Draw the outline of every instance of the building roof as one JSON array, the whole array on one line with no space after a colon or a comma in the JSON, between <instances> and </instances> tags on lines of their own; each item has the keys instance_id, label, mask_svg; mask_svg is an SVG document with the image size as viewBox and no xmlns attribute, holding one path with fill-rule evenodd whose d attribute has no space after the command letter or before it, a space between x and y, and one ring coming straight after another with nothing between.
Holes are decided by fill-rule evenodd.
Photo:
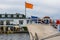
<instances>
[{"instance_id":1,"label":"building roof","mask_svg":"<svg viewBox=\"0 0 60 40\"><path fill-rule=\"evenodd\" d=\"M17 13L15 14L0 14L0 18L17 18L15 19L19 18L17 19L23 19L27 17L23 14L19 14Z\"/></svg>"}]
</instances>

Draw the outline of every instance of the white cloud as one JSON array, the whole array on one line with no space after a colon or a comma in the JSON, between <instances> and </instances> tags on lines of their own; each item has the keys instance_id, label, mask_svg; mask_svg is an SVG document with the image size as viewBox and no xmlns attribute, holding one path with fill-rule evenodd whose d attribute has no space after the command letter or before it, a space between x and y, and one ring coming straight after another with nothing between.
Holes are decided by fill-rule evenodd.
<instances>
[{"instance_id":1,"label":"white cloud","mask_svg":"<svg viewBox=\"0 0 60 40\"><path fill-rule=\"evenodd\" d=\"M1 4L0 5L1 10L2 9L6 8L10 8L12 6Z\"/></svg>"},{"instance_id":2,"label":"white cloud","mask_svg":"<svg viewBox=\"0 0 60 40\"><path fill-rule=\"evenodd\" d=\"M11 10L13 11L13 13L20 12L18 10L20 10L21 13L24 13L25 10L25 5L24 4L25 4L25 1L29 3L32 3L34 5L33 7L34 7L33 9L27 9L27 14L28 14L27 16L29 15L31 16L31 15L36 15L36 16L45 16L48 15L48 16L56 16L57 17L56 15L58 15L60 13L59 9L60 10L60 0L0 0L0 9L3 9L5 11L4 8L6 8L7 10L6 12L8 12L8 13L11 12ZM10 8L13 8L13 9L10 9ZM1 10L0 12L2 12ZM10 10L8 11L8 10ZM29 14L28 13L29 13Z\"/></svg>"}]
</instances>

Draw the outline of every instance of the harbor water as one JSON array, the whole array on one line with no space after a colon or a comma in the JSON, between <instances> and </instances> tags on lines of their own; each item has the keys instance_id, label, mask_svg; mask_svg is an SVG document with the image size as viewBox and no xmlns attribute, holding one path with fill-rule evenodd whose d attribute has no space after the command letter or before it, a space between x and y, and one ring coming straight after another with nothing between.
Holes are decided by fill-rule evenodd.
<instances>
[{"instance_id":1,"label":"harbor water","mask_svg":"<svg viewBox=\"0 0 60 40\"><path fill-rule=\"evenodd\" d=\"M21 33L17 34L0 34L0 40L30 40L29 35L28 33Z\"/></svg>"}]
</instances>

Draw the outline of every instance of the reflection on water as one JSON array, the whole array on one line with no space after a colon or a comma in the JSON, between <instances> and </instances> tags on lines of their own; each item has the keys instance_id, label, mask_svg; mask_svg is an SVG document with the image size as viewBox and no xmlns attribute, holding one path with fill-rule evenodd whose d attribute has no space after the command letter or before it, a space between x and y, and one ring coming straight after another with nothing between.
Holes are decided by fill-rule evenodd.
<instances>
[{"instance_id":1,"label":"reflection on water","mask_svg":"<svg viewBox=\"0 0 60 40\"><path fill-rule=\"evenodd\" d=\"M29 34L25 33L22 33L18 34L0 34L0 40L29 40Z\"/></svg>"}]
</instances>

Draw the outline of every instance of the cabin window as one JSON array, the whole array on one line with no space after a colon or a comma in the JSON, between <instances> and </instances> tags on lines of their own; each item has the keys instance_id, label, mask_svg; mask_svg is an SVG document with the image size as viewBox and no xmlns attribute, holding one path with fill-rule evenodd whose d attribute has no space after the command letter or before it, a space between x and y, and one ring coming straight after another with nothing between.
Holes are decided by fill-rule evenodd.
<instances>
[{"instance_id":1,"label":"cabin window","mask_svg":"<svg viewBox=\"0 0 60 40\"><path fill-rule=\"evenodd\" d=\"M13 16L16 17L16 15Z\"/></svg>"},{"instance_id":2,"label":"cabin window","mask_svg":"<svg viewBox=\"0 0 60 40\"><path fill-rule=\"evenodd\" d=\"M8 19L6 22L6 25L10 25L10 21Z\"/></svg>"},{"instance_id":3,"label":"cabin window","mask_svg":"<svg viewBox=\"0 0 60 40\"><path fill-rule=\"evenodd\" d=\"M2 17L5 17L5 15L2 15Z\"/></svg>"},{"instance_id":4,"label":"cabin window","mask_svg":"<svg viewBox=\"0 0 60 40\"><path fill-rule=\"evenodd\" d=\"M19 17L22 17L22 15L19 15Z\"/></svg>"},{"instance_id":5,"label":"cabin window","mask_svg":"<svg viewBox=\"0 0 60 40\"><path fill-rule=\"evenodd\" d=\"M8 17L11 17L11 15L8 15Z\"/></svg>"},{"instance_id":6,"label":"cabin window","mask_svg":"<svg viewBox=\"0 0 60 40\"><path fill-rule=\"evenodd\" d=\"M3 25L4 23L4 21L0 21L0 25Z\"/></svg>"},{"instance_id":7,"label":"cabin window","mask_svg":"<svg viewBox=\"0 0 60 40\"><path fill-rule=\"evenodd\" d=\"M19 20L19 24L23 24L23 20Z\"/></svg>"}]
</instances>

